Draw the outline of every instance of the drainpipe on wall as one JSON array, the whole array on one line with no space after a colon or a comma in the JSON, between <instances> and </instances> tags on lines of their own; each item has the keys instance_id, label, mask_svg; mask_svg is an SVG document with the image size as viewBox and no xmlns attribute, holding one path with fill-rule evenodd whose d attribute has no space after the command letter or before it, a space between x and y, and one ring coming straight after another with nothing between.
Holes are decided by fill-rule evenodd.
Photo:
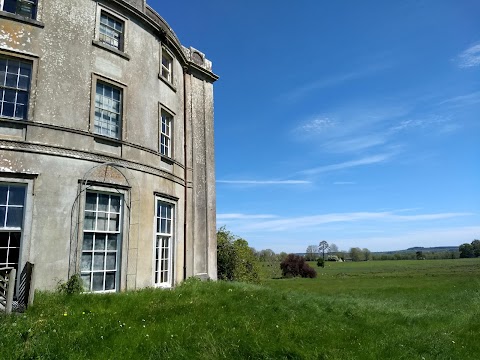
<instances>
[{"instance_id":1,"label":"drainpipe on wall","mask_svg":"<svg viewBox=\"0 0 480 360\"><path fill-rule=\"evenodd\" d=\"M184 179L185 183L184 188L184 239L183 274L183 279L186 280L187 276L187 264L186 266L187 258L187 193L187 132L187 102L186 85L187 71L187 67L183 67L183 85L184 107L183 111L184 117Z\"/></svg>"}]
</instances>

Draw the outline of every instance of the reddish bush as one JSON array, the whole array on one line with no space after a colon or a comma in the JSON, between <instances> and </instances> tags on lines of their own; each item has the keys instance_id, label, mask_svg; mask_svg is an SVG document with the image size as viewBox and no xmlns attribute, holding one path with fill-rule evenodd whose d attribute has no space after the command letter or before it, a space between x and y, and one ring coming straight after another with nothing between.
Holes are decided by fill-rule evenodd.
<instances>
[{"instance_id":1,"label":"reddish bush","mask_svg":"<svg viewBox=\"0 0 480 360\"><path fill-rule=\"evenodd\" d=\"M305 257L293 254L289 254L281 263L280 265L282 272L283 277L293 277L300 276L306 278L315 278L317 274L315 270L306 263L304 258Z\"/></svg>"}]
</instances>

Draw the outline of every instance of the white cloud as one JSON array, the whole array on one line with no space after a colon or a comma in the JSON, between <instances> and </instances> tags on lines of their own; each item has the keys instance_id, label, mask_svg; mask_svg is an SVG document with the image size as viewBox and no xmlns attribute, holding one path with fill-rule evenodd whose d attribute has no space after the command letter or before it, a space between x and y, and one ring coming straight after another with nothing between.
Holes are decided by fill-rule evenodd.
<instances>
[{"instance_id":1,"label":"white cloud","mask_svg":"<svg viewBox=\"0 0 480 360\"><path fill-rule=\"evenodd\" d=\"M476 91L471 93L452 97L442 101L437 105L446 105L450 107L456 108L461 107L472 105L480 103L480 91Z\"/></svg>"},{"instance_id":2,"label":"white cloud","mask_svg":"<svg viewBox=\"0 0 480 360\"><path fill-rule=\"evenodd\" d=\"M335 126L336 125L334 121L326 117L317 117L300 126L297 130L298 131L309 134L316 133L324 132L326 130Z\"/></svg>"},{"instance_id":3,"label":"white cloud","mask_svg":"<svg viewBox=\"0 0 480 360\"><path fill-rule=\"evenodd\" d=\"M310 184L311 182L312 181L304 180L218 180L215 182L220 183L226 184L247 185L301 185Z\"/></svg>"},{"instance_id":4,"label":"white cloud","mask_svg":"<svg viewBox=\"0 0 480 360\"><path fill-rule=\"evenodd\" d=\"M464 68L474 67L480 65L480 43L476 43L471 46L462 52L458 57L459 67Z\"/></svg>"},{"instance_id":5,"label":"white cloud","mask_svg":"<svg viewBox=\"0 0 480 360\"><path fill-rule=\"evenodd\" d=\"M245 224L245 229L252 230L277 231L281 231L293 228L297 229L314 227L327 224L340 222L345 223L350 223L362 221L371 221L396 222L413 222L439 220L467 216L473 214L469 213L438 213L428 214L406 215L400 215L394 212L353 212L351 213L335 213L309 216L286 218L280 218L272 220L267 220L254 223Z\"/></svg>"},{"instance_id":6,"label":"white cloud","mask_svg":"<svg viewBox=\"0 0 480 360\"><path fill-rule=\"evenodd\" d=\"M300 174L311 175L345 169L359 166L368 165L385 162L390 159L394 155L391 153L384 153L386 154L381 154L370 156L355 160L348 161L340 163L321 166L301 171Z\"/></svg>"},{"instance_id":7,"label":"white cloud","mask_svg":"<svg viewBox=\"0 0 480 360\"><path fill-rule=\"evenodd\" d=\"M252 214L230 213L226 213L224 214L217 214L216 217L217 221L234 220L240 220L259 219L267 219L276 218L277 216L269 214Z\"/></svg>"}]
</instances>

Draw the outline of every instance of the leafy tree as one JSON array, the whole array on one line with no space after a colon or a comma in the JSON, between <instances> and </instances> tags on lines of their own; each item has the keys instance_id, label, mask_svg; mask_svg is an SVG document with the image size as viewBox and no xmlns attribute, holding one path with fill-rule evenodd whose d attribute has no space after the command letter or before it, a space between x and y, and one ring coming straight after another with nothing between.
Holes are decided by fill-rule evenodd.
<instances>
[{"instance_id":1,"label":"leafy tree","mask_svg":"<svg viewBox=\"0 0 480 360\"><path fill-rule=\"evenodd\" d=\"M363 254L361 249L357 247L355 248L351 248L349 252L350 256L353 262L354 261L361 261L364 257L362 256Z\"/></svg>"},{"instance_id":2,"label":"leafy tree","mask_svg":"<svg viewBox=\"0 0 480 360\"><path fill-rule=\"evenodd\" d=\"M289 255L285 252L281 252L277 255L277 259L278 261L282 261Z\"/></svg>"},{"instance_id":3,"label":"leafy tree","mask_svg":"<svg viewBox=\"0 0 480 360\"><path fill-rule=\"evenodd\" d=\"M423 252L421 251L416 251L416 259L419 260L423 260L424 258Z\"/></svg>"},{"instance_id":4,"label":"leafy tree","mask_svg":"<svg viewBox=\"0 0 480 360\"><path fill-rule=\"evenodd\" d=\"M324 261L325 259L325 252L328 252L329 246L328 242L324 240L319 243L319 247L318 247L320 252L322 252L322 257Z\"/></svg>"},{"instance_id":5,"label":"leafy tree","mask_svg":"<svg viewBox=\"0 0 480 360\"><path fill-rule=\"evenodd\" d=\"M472 245L467 243L465 243L459 246L460 258L467 258L474 257L474 249Z\"/></svg>"},{"instance_id":6,"label":"leafy tree","mask_svg":"<svg viewBox=\"0 0 480 360\"><path fill-rule=\"evenodd\" d=\"M265 262L270 261L276 257L275 253L273 250L269 249L265 249L258 252L257 254L260 261Z\"/></svg>"},{"instance_id":7,"label":"leafy tree","mask_svg":"<svg viewBox=\"0 0 480 360\"><path fill-rule=\"evenodd\" d=\"M371 260L371 251L369 249L365 248L363 250L362 248L363 257L365 261L367 261Z\"/></svg>"},{"instance_id":8,"label":"leafy tree","mask_svg":"<svg viewBox=\"0 0 480 360\"><path fill-rule=\"evenodd\" d=\"M306 250L305 260L308 261L313 261L318 258L319 253L318 251L318 247L314 245L309 245Z\"/></svg>"},{"instance_id":9,"label":"leafy tree","mask_svg":"<svg viewBox=\"0 0 480 360\"><path fill-rule=\"evenodd\" d=\"M281 262L280 266L282 273L284 277L293 277L300 276L306 278L315 278L317 274L316 275L316 271L305 262L305 257L293 254L290 254Z\"/></svg>"},{"instance_id":10,"label":"leafy tree","mask_svg":"<svg viewBox=\"0 0 480 360\"><path fill-rule=\"evenodd\" d=\"M238 238L224 227L222 227L217 232L217 266L218 276L219 280L253 282L259 282L259 273L258 264L253 250L248 246L248 242L246 240Z\"/></svg>"},{"instance_id":11,"label":"leafy tree","mask_svg":"<svg viewBox=\"0 0 480 360\"><path fill-rule=\"evenodd\" d=\"M259 274L259 267L254 253L250 247L248 246L248 242L245 240L240 238L233 241L233 246L235 254L235 263L233 271L233 278L235 281L246 282L252 282L257 283L260 281Z\"/></svg>"},{"instance_id":12,"label":"leafy tree","mask_svg":"<svg viewBox=\"0 0 480 360\"><path fill-rule=\"evenodd\" d=\"M473 249L473 255L476 257L480 257L480 240L474 239L471 244Z\"/></svg>"},{"instance_id":13,"label":"leafy tree","mask_svg":"<svg viewBox=\"0 0 480 360\"><path fill-rule=\"evenodd\" d=\"M338 246L336 244L332 243L331 245L330 243L329 250L329 254L333 255L337 255L337 254L339 251Z\"/></svg>"}]
</instances>

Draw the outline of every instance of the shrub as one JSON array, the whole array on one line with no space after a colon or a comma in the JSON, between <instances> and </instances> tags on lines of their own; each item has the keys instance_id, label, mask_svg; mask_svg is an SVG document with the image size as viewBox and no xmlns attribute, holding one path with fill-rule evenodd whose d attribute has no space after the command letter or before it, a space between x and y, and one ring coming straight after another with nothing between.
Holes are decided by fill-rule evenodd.
<instances>
[{"instance_id":1,"label":"shrub","mask_svg":"<svg viewBox=\"0 0 480 360\"><path fill-rule=\"evenodd\" d=\"M317 266L320 267L324 268L325 266L325 262L323 258L318 258L317 261Z\"/></svg>"},{"instance_id":2,"label":"shrub","mask_svg":"<svg viewBox=\"0 0 480 360\"><path fill-rule=\"evenodd\" d=\"M70 279L65 282L60 281L57 286L57 290L59 293L66 294L78 294L84 291L83 284L83 282L79 274L75 274L70 277Z\"/></svg>"},{"instance_id":3,"label":"shrub","mask_svg":"<svg viewBox=\"0 0 480 360\"><path fill-rule=\"evenodd\" d=\"M248 242L244 239L238 238L228 231L223 227L217 231L217 268L218 278L222 280L259 283L260 279L258 262L252 249L248 246Z\"/></svg>"},{"instance_id":4,"label":"shrub","mask_svg":"<svg viewBox=\"0 0 480 360\"><path fill-rule=\"evenodd\" d=\"M290 254L281 262L280 267L282 271L282 275L285 277L293 277L300 276L306 278L316 278L316 271L307 264L303 256L292 254Z\"/></svg>"}]
</instances>

